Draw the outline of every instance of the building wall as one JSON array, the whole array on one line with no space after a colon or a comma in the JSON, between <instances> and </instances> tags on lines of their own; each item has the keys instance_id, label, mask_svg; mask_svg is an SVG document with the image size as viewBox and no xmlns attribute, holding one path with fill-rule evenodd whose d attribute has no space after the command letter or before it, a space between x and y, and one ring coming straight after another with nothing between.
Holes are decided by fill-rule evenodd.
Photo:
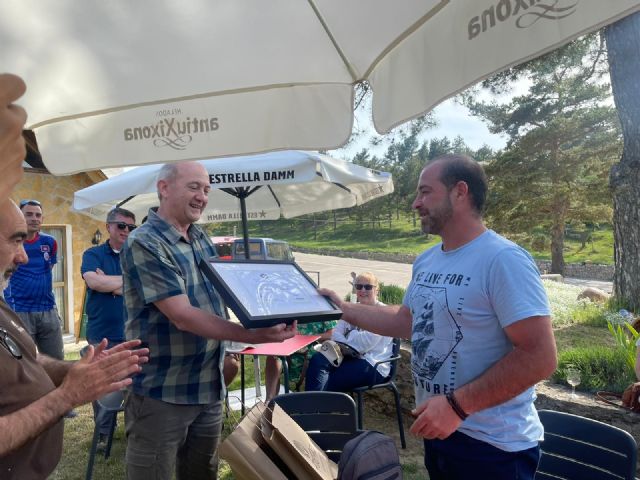
<instances>
[{"instance_id":1,"label":"building wall","mask_svg":"<svg viewBox=\"0 0 640 480\"><path fill-rule=\"evenodd\" d=\"M14 191L12 197L17 203L24 199L35 199L43 204L44 225L71 225L72 229L71 242L73 261L72 267L73 277L73 305L69 309L73 311L72 320L77 322L81 313L84 287L84 282L80 274L80 269L83 251L92 246L91 241L97 228L101 230L103 236L101 240L106 241L106 231L104 222L98 222L87 216L71 211L73 195L75 191L94 184L105 177L95 172L77 174L68 176L54 176L47 173L35 173L25 170L24 178Z\"/></svg>"}]
</instances>

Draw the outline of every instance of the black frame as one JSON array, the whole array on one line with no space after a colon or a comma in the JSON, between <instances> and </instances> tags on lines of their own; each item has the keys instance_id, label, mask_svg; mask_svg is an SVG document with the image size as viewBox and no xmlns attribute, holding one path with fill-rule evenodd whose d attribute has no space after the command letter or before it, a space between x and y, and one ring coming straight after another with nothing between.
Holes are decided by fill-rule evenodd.
<instances>
[{"instance_id":1,"label":"black frame","mask_svg":"<svg viewBox=\"0 0 640 480\"><path fill-rule=\"evenodd\" d=\"M318 285L293 261L263 260L240 259L234 260L221 260L217 258L211 258L207 261L202 259L199 266L206 278L210 281L217 291L245 328L263 328L282 323L291 324L295 319L300 323L306 323L335 320L342 318L342 311L329 299L323 296L331 309L293 314L289 313L278 315L268 315L252 316L247 309L221 276L212 265L218 264L222 265L229 264L290 265L298 271L309 283L315 289Z\"/></svg>"}]
</instances>

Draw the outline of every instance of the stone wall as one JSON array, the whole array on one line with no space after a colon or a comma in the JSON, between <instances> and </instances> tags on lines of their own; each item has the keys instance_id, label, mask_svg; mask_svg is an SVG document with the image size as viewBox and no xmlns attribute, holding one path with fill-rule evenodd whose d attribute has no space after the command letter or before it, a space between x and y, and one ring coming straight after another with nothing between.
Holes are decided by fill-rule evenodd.
<instances>
[{"instance_id":1,"label":"stone wall","mask_svg":"<svg viewBox=\"0 0 640 480\"><path fill-rule=\"evenodd\" d=\"M564 276L566 277L604 281L612 281L614 273L614 265L605 265L586 263L582 263L580 264L566 264ZM538 267L542 273L551 272L551 261L537 261Z\"/></svg>"},{"instance_id":2,"label":"stone wall","mask_svg":"<svg viewBox=\"0 0 640 480\"><path fill-rule=\"evenodd\" d=\"M96 229L100 229L103 235L103 240L106 240L105 222L98 222L84 215L72 211L71 207L75 191L94 184L99 179L100 175L83 173L67 176L55 176L45 173L35 173L26 171L23 180L14 191L12 197L17 204L24 199L35 199L41 202L43 209L44 225L71 225L71 237L73 284L73 305L69 307L72 312L71 321L77 321L81 313L84 288L84 282L80 274L80 269L83 251L92 246L91 241Z\"/></svg>"},{"instance_id":3,"label":"stone wall","mask_svg":"<svg viewBox=\"0 0 640 480\"><path fill-rule=\"evenodd\" d=\"M308 253L340 257L400 263L405 263L410 264L414 262L416 256L412 254L398 254L379 252L358 252L323 249L322 250L314 249L300 248L296 247L293 251L299 251L303 253ZM588 279L606 281L613 281L614 265L602 265L587 263L582 264L567 264L565 268L565 272L564 276L574 278ZM551 270L551 261L537 261L538 267L543 274Z\"/></svg>"}]
</instances>

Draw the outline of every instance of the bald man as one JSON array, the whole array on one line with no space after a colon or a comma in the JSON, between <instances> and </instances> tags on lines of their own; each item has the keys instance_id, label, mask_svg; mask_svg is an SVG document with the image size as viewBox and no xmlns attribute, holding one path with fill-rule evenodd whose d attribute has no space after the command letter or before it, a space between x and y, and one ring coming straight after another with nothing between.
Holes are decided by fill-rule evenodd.
<instances>
[{"instance_id":1,"label":"bald man","mask_svg":"<svg viewBox=\"0 0 640 480\"><path fill-rule=\"evenodd\" d=\"M125 421L128 438L126 459L128 480L171 480L174 472L177 480L212 480L217 478L217 449L222 427L222 403L224 392L222 367L224 354L223 339L249 343L278 342L294 336L296 327L282 324L260 330L248 330L223 318L223 304L218 294L204 278L198 267L199 260L215 256L215 249L208 236L195 223L207 205L210 188L209 176L205 168L197 162L164 165L159 173L157 187L160 204L157 212L150 209L147 222L132 232L121 255L126 315L125 333L127 338L140 338L151 351L150 362L143 367L142 374L134 379L125 406Z\"/></svg>"}]
</instances>

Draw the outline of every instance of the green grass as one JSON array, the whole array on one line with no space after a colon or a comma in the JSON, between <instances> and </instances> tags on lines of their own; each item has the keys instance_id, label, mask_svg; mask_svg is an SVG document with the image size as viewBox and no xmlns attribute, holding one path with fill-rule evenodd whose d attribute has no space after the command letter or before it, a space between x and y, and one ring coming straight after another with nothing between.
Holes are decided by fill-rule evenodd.
<instances>
[{"instance_id":1,"label":"green grass","mask_svg":"<svg viewBox=\"0 0 640 480\"><path fill-rule=\"evenodd\" d=\"M373 226L371 222L355 222L355 218L348 223L338 223L335 231L331 216L317 215L315 234L312 217L308 216L294 219L282 219L275 221L249 222L250 236L269 237L288 241L294 247L318 250L334 250L417 254L440 241L438 236L425 237L420 230L420 222L417 218L415 226L411 215L401 215L399 220L393 217L390 226L388 220L382 220ZM565 262L570 263L590 262L596 264L613 264L613 233L610 227L593 232L593 243L588 243L582 249L581 240L565 238ZM552 257L549 249L534 249L530 242L542 230L533 227L531 235L506 235L529 251L538 260L548 260ZM242 230L239 224L222 223L208 226L216 235L233 234L234 225L237 233Z\"/></svg>"}]
</instances>

